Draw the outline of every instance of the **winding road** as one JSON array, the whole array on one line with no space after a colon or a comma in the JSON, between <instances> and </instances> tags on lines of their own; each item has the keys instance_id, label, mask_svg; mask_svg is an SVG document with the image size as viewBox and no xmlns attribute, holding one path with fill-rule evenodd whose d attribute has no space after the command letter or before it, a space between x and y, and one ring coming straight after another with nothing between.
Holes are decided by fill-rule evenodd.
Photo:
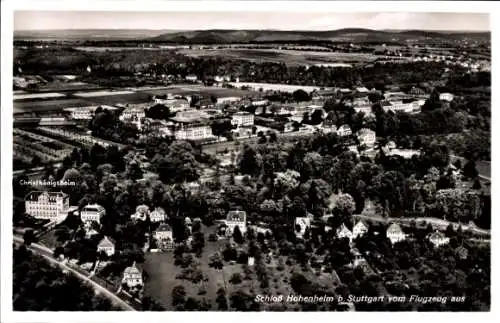
<instances>
[{"instance_id":1,"label":"winding road","mask_svg":"<svg viewBox=\"0 0 500 323\"><path fill-rule=\"evenodd\" d=\"M135 311L135 309L110 291L79 272L64 264L57 260L53 256L53 251L41 245L34 243L32 243L28 248L32 251L41 256L51 263L57 265L64 271L73 273L77 277L83 281L91 285L94 289L96 293L103 295L109 299L112 303L120 306L123 310L130 311ZM23 244L25 242L22 238L14 236L13 238L15 243Z\"/></svg>"}]
</instances>

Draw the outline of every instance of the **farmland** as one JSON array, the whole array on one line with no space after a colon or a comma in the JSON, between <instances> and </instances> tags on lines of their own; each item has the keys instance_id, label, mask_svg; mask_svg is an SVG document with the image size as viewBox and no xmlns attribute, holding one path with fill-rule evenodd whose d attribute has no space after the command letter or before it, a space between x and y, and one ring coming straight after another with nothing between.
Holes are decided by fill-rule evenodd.
<instances>
[{"instance_id":1,"label":"farmland","mask_svg":"<svg viewBox=\"0 0 500 323\"><path fill-rule=\"evenodd\" d=\"M246 96L252 93L244 90L236 89L221 88L200 86L184 85L185 86L180 86L164 88L160 89L150 89L140 92L146 93L150 95L163 95L169 93L176 95L192 95L196 94L208 96L224 97L235 96Z\"/></svg>"},{"instance_id":2,"label":"farmland","mask_svg":"<svg viewBox=\"0 0 500 323\"><path fill-rule=\"evenodd\" d=\"M329 63L367 63L383 57L371 54L359 53L349 53L308 51L269 49L181 49L178 53L193 57L220 57L234 59L239 59L257 62L269 62L280 63L285 62L289 65L299 65Z\"/></svg>"}]
</instances>

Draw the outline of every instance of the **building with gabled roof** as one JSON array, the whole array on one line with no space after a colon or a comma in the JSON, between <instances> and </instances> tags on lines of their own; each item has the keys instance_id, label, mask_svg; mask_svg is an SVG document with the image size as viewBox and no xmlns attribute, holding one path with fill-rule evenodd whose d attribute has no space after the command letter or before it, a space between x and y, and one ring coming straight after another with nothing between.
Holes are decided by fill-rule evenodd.
<instances>
[{"instance_id":1,"label":"building with gabled roof","mask_svg":"<svg viewBox=\"0 0 500 323\"><path fill-rule=\"evenodd\" d=\"M386 237L390 240L392 244L394 244L398 242L406 240L406 236L400 225L396 224L397 223L392 223L388 228L386 232Z\"/></svg>"},{"instance_id":2,"label":"building with gabled roof","mask_svg":"<svg viewBox=\"0 0 500 323\"><path fill-rule=\"evenodd\" d=\"M172 249L174 245L173 234L173 232L171 226L165 223L162 223L154 232L153 236L156 241L158 246L162 249Z\"/></svg>"},{"instance_id":3,"label":"building with gabled roof","mask_svg":"<svg viewBox=\"0 0 500 323\"><path fill-rule=\"evenodd\" d=\"M112 239L105 236L99 243L97 247L97 252L102 252L106 253L107 256L111 256L114 255L115 251L115 244L113 240Z\"/></svg>"},{"instance_id":4,"label":"building with gabled roof","mask_svg":"<svg viewBox=\"0 0 500 323\"><path fill-rule=\"evenodd\" d=\"M348 136L352 134L352 130L351 129L348 125L345 124L338 127L337 131L337 135L342 137L343 136Z\"/></svg>"},{"instance_id":5,"label":"building with gabled roof","mask_svg":"<svg viewBox=\"0 0 500 323\"><path fill-rule=\"evenodd\" d=\"M144 205L140 205L136 207L136 212L131 215L131 219L133 220L137 220L144 221L146 220L149 214L149 210L148 206Z\"/></svg>"},{"instance_id":6,"label":"building with gabled roof","mask_svg":"<svg viewBox=\"0 0 500 323\"><path fill-rule=\"evenodd\" d=\"M446 236L443 232L437 230L427 236L427 238L435 247L439 247L442 245L448 244L450 239L447 237Z\"/></svg>"},{"instance_id":7,"label":"building with gabled roof","mask_svg":"<svg viewBox=\"0 0 500 323\"><path fill-rule=\"evenodd\" d=\"M368 230L368 226L364 221L360 220L354 225L353 230L353 238L355 239L364 235Z\"/></svg>"},{"instance_id":8,"label":"building with gabled roof","mask_svg":"<svg viewBox=\"0 0 500 323\"><path fill-rule=\"evenodd\" d=\"M35 218L40 219L55 219L65 215L69 207L69 196L62 192L34 191L32 191L25 196L25 207L26 213Z\"/></svg>"},{"instance_id":9,"label":"building with gabled roof","mask_svg":"<svg viewBox=\"0 0 500 323\"><path fill-rule=\"evenodd\" d=\"M337 238L341 239L344 238L348 238L351 243L353 238L353 233L347 228L345 224L342 224L341 226L337 228L336 232Z\"/></svg>"},{"instance_id":10,"label":"building with gabled roof","mask_svg":"<svg viewBox=\"0 0 500 323\"><path fill-rule=\"evenodd\" d=\"M166 214L165 210L161 207L156 207L149 215L150 221L153 222L161 222L166 220Z\"/></svg>"},{"instance_id":11,"label":"building with gabled roof","mask_svg":"<svg viewBox=\"0 0 500 323\"><path fill-rule=\"evenodd\" d=\"M361 128L357 133L357 137L361 145L365 145L368 147L373 147L376 141L376 136L375 131L372 130L367 128Z\"/></svg>"},{"instance_id":12,"label":"building with gabled roof","mask_svg":"<svg viewBox=\"0 0 500 323\"><path fill-rule=\"evenodd\" d=\"M228 211L227 217L225 223L227 227L226 230L226 234L228 235L232 235L236 226L238 226L241 232L241 233L245 233L247 228L246 225L246 213L247 212L238 210Z\"/></svg>"},{"instance_id":13,"label":"building with gabled roof","mask_svg":"<svg viewBox=\"0 0 500 323\"><path fill-rule=\"evenodd\" d=\"M134 287L139 285L143 285L142 273L141 272L137 267L135 261L134 262L131 266L126 268L123 274L123 276L122 283L126 284L129 288Z\"/></svg>"},{"instance_id":14,"label":"building with gabled roof","mask_svg":"<svg viewBox=\"0 0 500 323\"><path fill-rule=\"evenodd\" d=\"M101 205L95 204L87 204L80 212L81 221L85 223L94 222L100 223L101 218L106 214L105 209Z\"/></svg>"}]
</instances>

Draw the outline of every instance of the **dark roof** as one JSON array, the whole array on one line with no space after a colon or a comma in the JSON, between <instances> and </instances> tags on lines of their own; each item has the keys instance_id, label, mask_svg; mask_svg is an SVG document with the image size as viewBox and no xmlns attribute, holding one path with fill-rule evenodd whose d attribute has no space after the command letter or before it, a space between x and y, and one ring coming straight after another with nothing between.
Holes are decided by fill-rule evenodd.
<instances>
[{"instance_id":1,"label":"dark roof","mask_svg":"<svg viewBox=\"0 0 500 323\"><path fill-rule=\"evenodd\" d=\"M157 229L156 231L172 231L172 230L171 226L165 223L162 223Z\"/></svg>"}]
</instances>

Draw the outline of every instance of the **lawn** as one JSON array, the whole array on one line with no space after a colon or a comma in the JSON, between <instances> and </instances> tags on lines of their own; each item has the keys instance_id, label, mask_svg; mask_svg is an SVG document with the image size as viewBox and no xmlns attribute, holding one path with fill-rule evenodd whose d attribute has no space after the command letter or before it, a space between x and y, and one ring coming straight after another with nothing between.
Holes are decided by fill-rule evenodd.
<instances>
[{"instance_id":1,"label":"lawn","mask_svg":"<svg viewBox=\"0 0 500 323\"><path fill-rule=\"evenodd\" d=\"M220 88L214 87L198 86L185 85L181 86L158 89L150 89L138 92L150 95L164 95L168 93L175 95L197 95L195 94L206 96L226 97L235 96L239 96L241 97L249 95L251 92L243 90L237 89Z\"/></svg>"}]
</instances>

